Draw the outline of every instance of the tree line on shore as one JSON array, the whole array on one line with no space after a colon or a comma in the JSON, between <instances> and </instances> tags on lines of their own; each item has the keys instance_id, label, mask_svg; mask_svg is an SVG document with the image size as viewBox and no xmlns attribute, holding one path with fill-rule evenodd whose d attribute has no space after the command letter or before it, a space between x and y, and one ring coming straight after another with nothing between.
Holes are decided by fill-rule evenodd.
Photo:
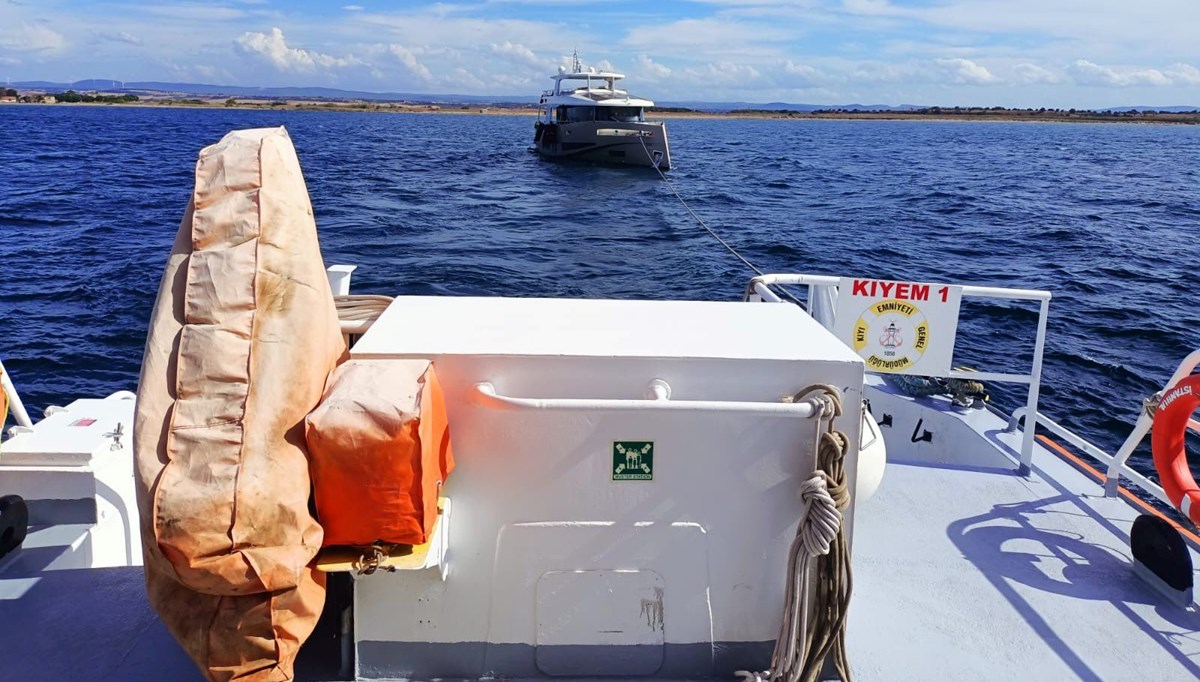
<instances>
[{"instance_id":1,"label":"tree line on shore","mask_svg":"<svg viewBox=\"0 0 1200 682\"><path fill-rule=\"evenodd\" d=\"M49 101L71 103L127 103L134 102L140 99L137 95L129 94L111 95L80 93L73 90L55 94L35 93L20 95L17 90L9 88L2 89L2 95L6 97L16 97L20 102L33 103L44 103Z\"/></svg>"}]
</instances>

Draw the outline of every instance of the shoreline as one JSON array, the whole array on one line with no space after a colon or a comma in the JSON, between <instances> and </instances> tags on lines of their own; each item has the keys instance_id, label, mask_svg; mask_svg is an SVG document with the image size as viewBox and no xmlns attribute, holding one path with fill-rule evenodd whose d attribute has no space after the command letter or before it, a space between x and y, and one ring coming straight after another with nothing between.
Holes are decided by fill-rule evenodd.
<instances>
[{"instance_id":1,"label":"shoreline","mask_svg":"<svg viewBox=\"0 0 1200 682\"><path fill-rule=\"evenodd\" d=\"M1200 125L1200 113L1177 113L1099 114L1091 112L1047 112L1012 110L1003 112L981 109L952 113L943 109L937 113L921 113L898 111L860 111L810 112L757 110L721 112L652 110L647 111L648 119L700 119L874 121L1045 123L1080 123L1158 125ZM264 111L300 111L401 114L492 115L520 116L534 118L539 114L536 108L491 107L467 105L455 107L421 104L292 101L259 104L246 102L228 104L224 101L176 101L151 100L125 103L101 102L59 102L51 104L0 102L0 108L33 106L56 107L106 107Z\"/></svg>"}]
</instances>

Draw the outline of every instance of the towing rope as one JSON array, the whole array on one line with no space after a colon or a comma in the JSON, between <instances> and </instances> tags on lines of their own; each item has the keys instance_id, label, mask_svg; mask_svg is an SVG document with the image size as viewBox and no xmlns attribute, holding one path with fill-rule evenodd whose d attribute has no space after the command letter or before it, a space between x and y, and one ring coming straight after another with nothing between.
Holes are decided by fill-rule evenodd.
<instances>
[{"instance_id":1,"label":"towing rope","mask_svg":"<svg viewBox=\"0 0 1200 682\"><path fill-rule=\"evenodd\" d=\"M789 555L783 616L769 670L764 672L737 671L735 675L749 682L817 682L827 658L832 653L834 666L841 679L850 682L851 678L845 644L845 619L852 588L852 577L842 512L849 506L850 496L846 482L844 463L847 441L844 434L834 429L833 421L842 414L841 396L833 386L814 385L796 394L791 401L799 403L816 393L820 407L818 422L827 422L823 430L819 424L814 447L817 458L817 470L801 484L800 493L804 509ZM816 580L809 579L815 561Z\"/></svg>"},{"instance_id":2,"label":"towing rope","mask_svg":"<svg viewBox=\"0 0 1200 682\"><path fill-rule=\"evenodd\" d=\"M759 276L765 276L765 272L756 266L733 247L703 221L683 198L659 166L661 155L657 156L651 153L646 144L644 136L639 135L638 140L652 163L651 164L670 191L696 222L714 238L727 250L751 270ZM806 306L788 291L780 287L780 289L784 295L803 309L807 310Z\"/></svg>"}]
</instances>

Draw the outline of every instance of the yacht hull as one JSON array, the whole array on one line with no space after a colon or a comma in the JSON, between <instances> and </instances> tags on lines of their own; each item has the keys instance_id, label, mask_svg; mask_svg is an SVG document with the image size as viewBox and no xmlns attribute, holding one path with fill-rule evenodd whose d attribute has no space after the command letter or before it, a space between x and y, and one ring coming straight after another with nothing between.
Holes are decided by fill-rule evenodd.
<instances>
[{"instance_id":1,"label":"yacht hull","mask_svg":"<svg viewBox=\"0 0 1200 682\"><path fill-rule=\"evenodd\" d=\"M539 123L535 134L534 147L538 153L547 158L567 158L608 164L652 167L656 165L664 171L672 167L666 129L664 123L634 123L607 121L586 121L574 123Z\"/></svg>"}]
</instances>

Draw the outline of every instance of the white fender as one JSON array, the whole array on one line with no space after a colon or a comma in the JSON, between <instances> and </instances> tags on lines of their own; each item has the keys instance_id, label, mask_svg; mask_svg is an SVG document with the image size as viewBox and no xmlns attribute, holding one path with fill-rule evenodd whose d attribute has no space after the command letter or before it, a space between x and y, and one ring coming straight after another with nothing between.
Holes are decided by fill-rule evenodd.
<instances>
[{"instance_id":1,"label":"white fender","mask_svg":"<svg viewBox=\"0 0 1200 682\"><path fill-rule=\"evenodd\" d=\"M871 498L881 483L886 465L886 446L878 425L869 410L864 409L858 462L856 483L855 502L861 502Z\"/></svg>"}]
</instances>

